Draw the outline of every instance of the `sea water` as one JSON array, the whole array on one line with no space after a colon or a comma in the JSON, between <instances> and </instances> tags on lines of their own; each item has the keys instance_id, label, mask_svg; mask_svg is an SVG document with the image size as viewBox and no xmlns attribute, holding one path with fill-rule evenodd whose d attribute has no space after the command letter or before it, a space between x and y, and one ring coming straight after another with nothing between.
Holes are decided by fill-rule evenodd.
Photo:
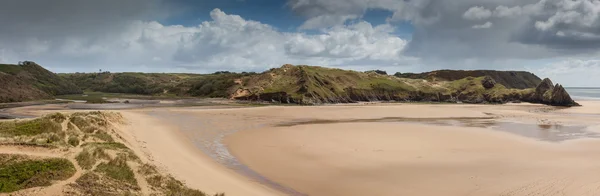
<instances>
[{"instance_id":1,"label":"sea water","mask_svg":"<svg viewBox=\"0 0 600 196\"><path fill-rule=\"evenodd\" d=\"M596 100L600 101L600 87L569 87L565 88L572 98L577 101L588 100Z\"/></svg>"}]
</instances>

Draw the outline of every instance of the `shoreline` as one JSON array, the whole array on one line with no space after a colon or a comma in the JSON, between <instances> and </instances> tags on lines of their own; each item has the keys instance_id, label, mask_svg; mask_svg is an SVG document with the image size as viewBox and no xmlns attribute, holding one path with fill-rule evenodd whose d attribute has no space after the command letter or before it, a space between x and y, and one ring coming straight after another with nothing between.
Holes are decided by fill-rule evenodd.
<instances>
[{"instance_id":1,"label":"shoreline","mask_svg":"<svg viewBox=\"0 0 600 196\"><path fill-rule=\"evenodd\" d=\"M212 194L217 193L226 193L226 195L279 195L277 192L265 186L252 181L243 176L232 171L213 160L192 144L187 137L182 134L177 128L170 126L166 123L161 122L161 120L138 112L122 111L123 116L131 123L127 129L132 135L132 139L135 139L139 146L149 158L149 160L159 166L159 168L165 170L189 186Z\"/></svg>"},{"instance_id":2,"label":"shoreline","mask_svg":"<svg viewBox=\"0 0 600 196\"><path fill-rule=\"evenodd\" d=\"M491 152L479 151L475 148L499 150L494 146L512 146L510 151L501 151L505 154L521 153L520 158L508 157L500 162L524 166L528 168L503 168L499 165L494 165L496 170L510 173L516 170L554 169L569 174L574 171L546 164L560 148L568 148L571 153L591 157L589 148L600 149L597 139L569 139L553 142L539 141L506 131L497 131L489 121L542 125L540 129L550 127L549 131L554 132L554 127L562 128L580 124L588 131L600 132L600 124L593 121L600 117L600 102L586 101L583 106L566 109L533 104L481 105L467 104L392 104L338 105L294 107L279 106L236 108L183 107L118 110L129 123L120 129L120 134L136 153L146 155L142 157L189 186L210 193L224 193L228 195L290 195L276 186L297 190L294 195L358 195L362 194L395 195L428 195L414 179L429 179L436 175L426 173L435 170L442 174L445 167L458 167L466 162L446 161L454 159L475 160L487 159L484 155ZM413 141L428 141L439 137L451 139L440 140L433 145L436 149L425 153L447 158L422 162L430 156L417 155L411 158L395 159L400 155L419 152L421 144ZM37 115L52 112L68 112L81 111L52 106L35 106L11 111ZM584 158L560 152L563 161L583 168L592 166L577 164L574 160L590 162ZM413 187L412 192L396 192L393 186L386 187L388 182L394 182ZM235 158L242 166L255 173L250 175L227 164L226 159ZM476 165L477 171L484 171L488 178L481 183L489 183L489 175L494 173L486 165ZM446 193L452 195L464 195L465 184L453 184L458 188ZM395 171L412 172L413 182L391 174L401 175ZM473 151L478 156L450 156L444 153L456 153ZM532 153L542 160L522 161L526 156L521 151ZM460 181L451 170L444 170L449 173L445 183ZM402 153L381 157L376 154L387 153L388 147ZM475 195L497 195L499 190L492 188L485 192ZM453 149L445 145L462 145L459 151L448 152L443 149ZM413 172L424 166L430 167L421 174ZM539 174L534 172L516 179L526 179ZM487 143L461 139L461 137L494 142ZM482 120L481 124L467 125L473 120ZM400 134L394 129L413 130ZM499 183L501 187L509 187L518 185ZM315 183L328 186L324 188L315 188ZM334 178L351 180L321 181ZM305 151L311 146L319 151ZM465 173L472 172L468 170L456 170ZM374 148L373 145L389 145ZM340 187L351 187L340 191ZM348 149L340 151L345 145ZM440 194L435 191L428 194Z\"/></svg>"},{"instance_id":3,"label":"shoreline","mask_svg":"<svg viewBox=\"0 0 600 196\"><path fill-rule=\"evenodd\" d=\"M597 151L583 148L581 146L600 146L600 139L580 139L552 142L524 137L505 131L498 131L491 128L466 127L453 125L425 125L421 123L357 122L320 123L314 124L301 124L290 127L269 127L237 132L225 138L225 142L232 154L238 158L241 162L259 173L280 183L310 195L363 195L367 194L386 195L464 195L468 194L483 195L497 195L513 191L515 196L531 193L542 193L532 189L554 184L553 179L571 176L583 179L575 182L591 187L598 179L588 176L586 171L597 171L595 166L578 162L588 159L587 162L600 159L590 156ZM544 111L542 106L534 106L515 104L500 106L474 106L470 108L485 112L491 109L497 121L516 122L526 122L534 125L571 125L583 124L588 129L598 129L597 122L590 121L597 116L563 116L564 114L585 112L593 113L595 107L584 107L575 109ZM434 141L435 150L421 152L433 156L435 160L425 161L423 155L415 155L416 158L398 158L394 156L422 151L423 144L405 139L406 136L418 141ZM550 181L537 182L529 188L524 188L521 192L517 191L520 185L530 183L542 176L548 170L558 171L558 177L546 176ZM444 150L457 145L464 150L478 152L474 154ZM386 152L386 147L404 152L396 155L377 156ZM515 172L524 174L497 181L498 175L506 175ZM581 195L581 189L565 187L569 195ZM473 165L469 162L447 162L456 158L486 163ZM507 167L502 164L489 164L498 161L521 166ZM470 173L477 179L463 178L459 175ZM381 149L364 150L360 146L367 147L380 146ZM401 134L392 129L416 130ZM380 133L373 130L384 130L385 134L378 137L370 137ZM398 184L388 182L402 182L403 191L397 189ZM483 184L475 186L463 183L469 181ZM419 116L421 112L409 110L413 116ZM564 167L571 165L585 169L571 169ZM438 187L432 191L428 188L434 184ZM504 154L515 154L515 156L500 156ZM451 166L455 169L439 170ZM492 157L482 156L492 152ZM446 179L442 183L434 179ZM542 109L535 113L531 109ZM389 136L398 140L388 140ZM488 142L473 141L467 138ZM479 168L472 172L471 167ZM498 160L495 156L505 157ZM438 141L440 137L447 138ZM570 153L583 156L574 156Z\"/></svg>"}]
</instances>

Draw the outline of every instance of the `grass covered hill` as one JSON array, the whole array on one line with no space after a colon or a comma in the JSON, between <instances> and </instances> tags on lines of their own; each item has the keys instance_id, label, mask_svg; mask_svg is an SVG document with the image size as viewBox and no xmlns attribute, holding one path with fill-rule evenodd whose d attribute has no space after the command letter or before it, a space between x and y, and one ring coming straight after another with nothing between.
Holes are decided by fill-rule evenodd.
<instances>
[{"instance_id":1,"label":"grass covered hill","mask_svg":"<svg viewBox=\"0 0 600 196\"><path fill-rule=\"evenodd\" d=\"M503 103L515 101L522 101L538 103L553 103L553 105L577 105L564 90L559 89L552 92L561 99L556 101L540 100L540 92L536 93L535 87L542 81L532 87L519 88L507 87L490 76L486 75L481 76L465 74L463 78L452 80L420 79L405 78L387 75L375 71L363 72L302 65L298 66L290 65L285 65L280 68L272 69L261 74L246 77L236 80L236 88L231 97L235 99L272 101L276 102L308 104L333 103L345 103L361 101L421 101L444 102L487 103ZM516 84L521 80L528 85L531 81L517 78L512 83ZM534 74L527 77L538 78Z\"/></svg>"},{"instance_id":2,"label":"grass covered hill","mask_svg":"<svg viewBox=\"0 0 600 196\"><path fill-rule=\"evenodd\" d=\"M364 72L303 65L286 65L268 70L262 73L233 73L224 71L211 74L155 73L72 73L56 75L33 63L24 65L5 65L0 68L0 81L4 80L9 85L0 92L0 102L19 101L46 98L62 94L76 94L85 91L132 94L165 97L201 97L228 98L240 100L261 101L302 104L347 103L362 101L420 101L443 102L488 103L502 103L514 101L521 101L559 105L577 105L563 88L543 88L557 93L544 95L545 91L535 90L542 82L538 77L528 72L479 70L473 71L462 71L442 70L419 74L402 74L388 75L383 71L370 71Z\"/></svg>"},{"instance_id":3,"label":"grass covered hill","mask_svg":"<svg viewBox=\"0 0 600 196\"><path fill-rule=\"evenodd\" d=\"M523 71L506 71L484 70L440 70L436 71L421 73L396 73L395 76L403 78L420 79L433 80L450 81L459 80L468 77L478 77L489 76L497 82L508 88L515 88L519 89L534 88L541 83L541 79L532 73Z\"/></svg>"},{"instance_id":4,"label":"grass covered hill","mask_svg":"<svg viewBox=\"0 0 600 196\"><path fill-rule=\"evenodd\" d=\"M0 84L2 84L0 88L0 102L14 102L45 99L50 98L57 95L72 94L77 94L82 93L81 89L72 83L47 70L33 62L25 62L18 65L4 64L0 64Z\"/></svg>"},{"instance_id":5,"label":"grass covered hill","mask_svg":"<svg viewBox=\"0 0 600 196\"><path fill-rule=\"evenodd\" d=\"M67 81L78 84L81 89L85 91L93 91L109 93L120 93L163 96L184 96L207 97L229 97L229 89L235 86L234 80L245 76L253 75L253 73L241 73L219 72L211 74L162 73L135 73L131 72L123 73L115 73L104 72L100 73L78 73L58 74Z\"/></svg>"}]
</instances>

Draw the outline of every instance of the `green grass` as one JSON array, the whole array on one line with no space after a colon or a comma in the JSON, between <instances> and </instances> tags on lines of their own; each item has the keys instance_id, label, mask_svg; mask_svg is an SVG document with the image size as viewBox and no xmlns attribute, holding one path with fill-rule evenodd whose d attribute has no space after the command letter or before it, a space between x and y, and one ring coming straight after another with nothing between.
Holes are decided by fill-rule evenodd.
<instances>
[{"instance_id":1,"label":"green grass","mask_svg":"<svg viewBox=\"0 0 600 196\"><path fill-rule=\"evenodd\" d=\"M40 118L32 120L8 121L0 122L0 135L7 136L31 136L38 135L44 133L55 133L61 131L62 128L61 125L53 121L48 118Z\"/></svg>"},{"instance_id":2,"label":"green grass","mask_svg":"<svg viewBox=\"0 0 600 196\"><path fill-rule=\"evenodd\" d=\"M128 147L121 143L115 142L93 142L89 143L86 143L81 146L89 146L98 148L115 150L124 149L129 149Z\"/></svg>"},{"instance_id":3,"label":"green grass","mask_svg":"<svg viewBox=\"0 0 600 196\"><path fill-rule=\"evenodd\" d=\"M114 142L114 140L111 135L103 131L98 131L94 134L91 135L103 141L108 142Z\"/></svg>"},{"instance_id":4,"label":"green grass","mask_svg":"<svg viewBox=\"0 0 600 196\"><path fill-rule=\"evenodd\" d=\"M90 126L91 125L83 116L79 116L74 114L73 115L70 119L70 122L76 126L81 130L82 130Z\"/></svg>"},{"instance_id":5,"label":"green grass","mask_svg":"<svg viewBox=\"0 0 600 196\"><path fill-rule=\"evenodd\" d=\"M74 147L78 146L80 142L81 141L77 138L79 137L73 136L69 136L68 140L68 144Z\"/></svg>"},{"instance_id":6,"label":"green grass","mask_svg":"<svg viewBox=\"0 0 600 196\"><path fill-rule=\"evenodd\" d=\"M96 171L116 180L127 183L134 186L137 186L137 181L135 178L133 170L127 165L127 160L126 155L119 154L116 158L112 160L107 163L102 163L96 167Z\"/></svg>"},{"instance_id":7,"label":"green grass","mask_svg":"<svg viewBox=\"0 0 600 196\"><path fill-rule=\"evenodd\" d=\"M67 119L66 115L65 115L61 113L54 113L52 114L46 116L46 117L51 119L58 123L62 123L63 122Z\"/></svg>"},{"instance_id":8,"label":"green grass","mask_svg":"<svg viewBox=\"0 0 600 196\"><path fill-rule=\"evenodd\" d=\"M23 68L22 67L18 65L6 64L0 64L0 72L2 72L13 75L18 73L19 72L23 70Z\"/></svg>"},{"instance_id":9,"label":"green grass","mask_svg":"<svg viewBox=\"0 0 600 196\"><path fill-rule=\"evenodd\" d=\"M94 156L87 150L83 150L82 152L78 154L75 158L78 163L78 165L82 168L87 170L91 169L96 162L96 160Z\"/></svg>"},{"instance_id":10,"label":"green grass","mask_svg":"<svg viewBox=\"0 0 600 196\"><path fill-rule=\"evenodd\" d=\"M28 188L51 185L51 181L58 180L65 180L73 175L76 171L72 163L65 159L54 158L50 159L34 160L10 161L4 161L0 165L0 192L6 193ZM11 155L0 155L1 159L6 159L7 156L13 156Z\"/></svg>"}]
</instances>

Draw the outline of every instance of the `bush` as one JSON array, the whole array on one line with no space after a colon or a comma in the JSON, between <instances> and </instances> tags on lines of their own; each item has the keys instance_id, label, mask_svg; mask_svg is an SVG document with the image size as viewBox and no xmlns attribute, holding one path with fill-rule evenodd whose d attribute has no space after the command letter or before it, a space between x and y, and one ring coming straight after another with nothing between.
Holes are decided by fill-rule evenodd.
<instances>
[{"instance_id":1,"label":"bush","mask_svg":"<svg viewBox=\"0 0 600 196\"><path fill-rule=\"evenodd\" d=\"M80 142L78 138L79 137L74 136L70 136L68 139L68 143L72 146L74 147L78 146Z\"/></svg>"},{"instance_id":2,"label":"bush","mask_svg":"<svg viewBox=\"0 0 600 196\"><path fill-rule=\"evenodd\" d=\"M94 134L92 135L95 137L103 141L108 142L114 142L114 140L111 135L107 133L104 131L98 130L100 131L98 131Z\"/></svg>"},{"instance_id":3,"label":"bush","mask_svg":"<svg viewBox=\"0 0 600 196\"><path fill-rule=\"evenodd\" d=\"M55 114L51 114L46 117L49 118L53 120L58 123L60 123L64 122L64 119L65 121L67 117L64 114L60 113L53 113Z\"/></svg>"},{"instance_id":4,"label":"bush","mask_svg":"<svg viewBox=\"0 0 600 196\"><path fill-rule=\"evenodd\" d=\"M96 162L96 160L94 156L86 150L83 150L82 152L78 154L75 158L79 165L81 167L84 169L91 169Z\"/></svg>"},{"instance_id":5,"label":"bush","mask_svg":"<svg viewBox=\"0 0 600 196\"><path fill-rule=\"evenodd\" d=\"M63 139L59 137L59 136L55 134L52 134L48 137L47 142L48 143L54 143L60 141L64 140Z\"/></svg>"},{"instance_id":6,"label":"bush","mask_svg":"<svg viewBox=\"0 0 600 196\"><path fill-rule=\"evenodd\" d=\"M102 163L96 167L96 171L103 173L109 177L122 182L128 183L132 185L137 186L137 181L134 176L133 170L127 165L127 160L126 155L120 154L115 158L107 163Z\"/></svg>"},{"instance_id":7,"label":"bush","mask_svg":"<svg viewBox=\"0 0 600 196\"><path fill-rule=\"evenodd\" d=\"M6 193L28 188L51 185L51 182L55 180L64 180L74 175L76 171L72 163L66 159L56 158L51 159L18 161L18 162L0 164L0 192ZM10 155L1 155L4 156L12 156Z\"/></svg>"}]
</instances>

